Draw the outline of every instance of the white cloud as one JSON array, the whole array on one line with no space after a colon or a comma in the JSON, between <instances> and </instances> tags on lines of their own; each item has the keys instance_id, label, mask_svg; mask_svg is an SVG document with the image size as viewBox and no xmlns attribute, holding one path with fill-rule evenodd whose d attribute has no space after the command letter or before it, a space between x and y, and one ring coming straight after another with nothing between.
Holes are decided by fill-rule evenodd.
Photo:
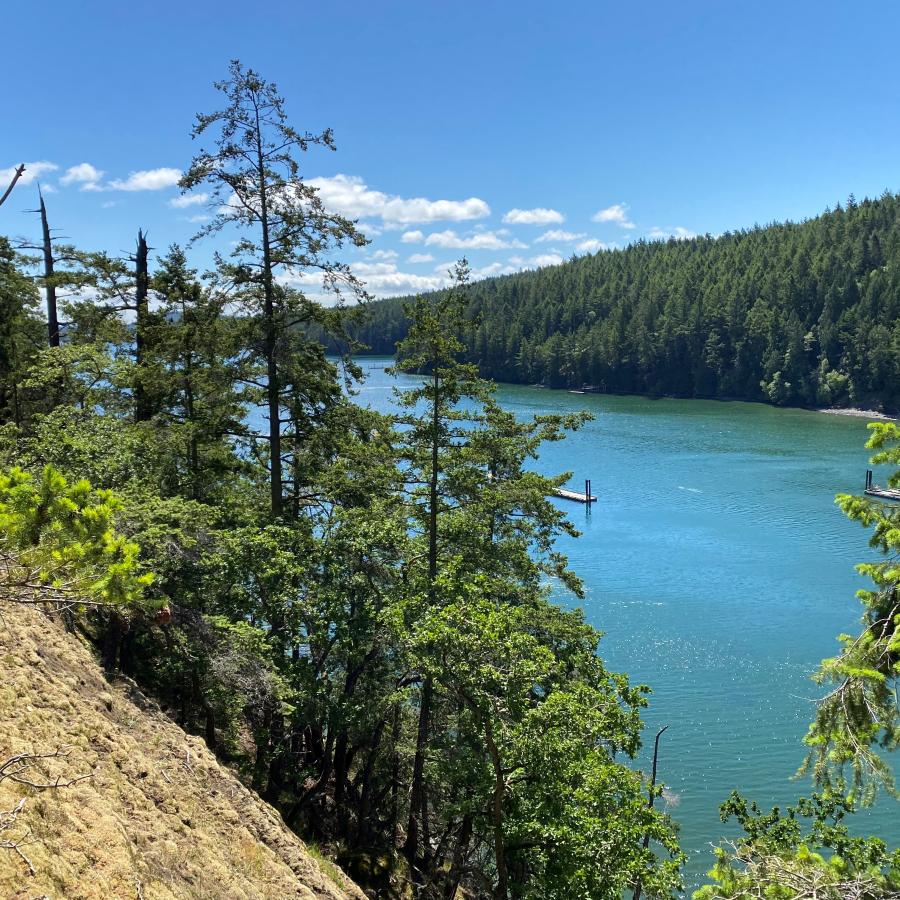
<instances>
[{"instance_id":1,"label":"white cloud","mask_svg":"<svg viewBox=\"0 0 900 900\"><path fill-rule=\"evenodd\" d=\"M400 271L393 262L361 262L352 267L353 273L363 281L368 292L377 297L384 297L410 294L435 290L449 284L449 277L445 274L422 275ZM323 289L322 278L319 273L308 271L300 273L286 273L278 278L280 282L294 286L306 292L311 297L319 299L324 305L331 305L334 301L333 295Z\"/></svg>"},{"instance_id":2,"label":"white cloud","mask_svg":"<svg viewBox=\"0 0 900 900\"><path fill-rule=\"evenodd\" d=\"M511 240L506 237L504 232L478 231L465 236L460 235L451 228L442 232L436 232L429 234L425 240L425 245L454 249L486 249L493 250L511 248L525 248L527 245L515 239Z\"/></svg>"},{"instance_id":3,"label":"white cloud","mask_svg":"<svg viewBox=\"0 0 900 900\"><path fill-rule=\"evenodd\" d=\"M557 229L553 229L545 232L536 239L534 243L539 243L553 241L566 242L570 242L582 239L588 236L584 233L578 233Z\"/></svg>"},{"instance_id":4,"label":"white cloud","mask_svg":"<svg viewBox=\"0 0 900 900\"><path fill-rule=\"evenodd\" d=\"M179 169L168 167L132 172L127 179L112 180L107 187L114 190L135 191L158 190L176 186L182 174Z\"/></svg>"},{"instance_id":5,"label":"white cloud","mask_svg":"<svg viewBox=\"0 0 900 900\"><path fill-rule=\"evenodd\" d=\"M517 271L517 267L513 265L505 265L499 262L495 262L472 270L472 278L476 280L489 277L495 277L512 273Z\"/></svg>"},{"instance_id":6,"label":"white cloud","mask_svg":"<svg viewBox=\"0 0 900 900\"><path fill-rule=\"evenodd\" d=\"M103 177L104 172L98 169L89 163L84 162L67 169L65 173L60 179L60 184L65 186L76 184L81 185L80 190L85 191L98 190L98 184Z\"/></svg>"},{"instance_id":7,"label":"white cloud","mask_svg":"<svg viewBox=\"0 0 900 900\"><path fill-rule=\"evenodd\" d=\"M579 243L576 248L579 252L588 253L594 253L601 250L610 249L611 245L595 239L588 239Z\"/></svg>"},{"instance_id":8,"label":"white cloud","mask_svg":"<svg viewBox=\"0 0 900 900\"><path fill-rule=\"evenodd\" d=\"M199 214L191 216L187 219L188 222L197 224L205 222L210 221L212 217L206 214Z\"/></svg>"},{"instance_id":9,"label":"white cloud","mask_svg":"<svg viewBox=\"0 0 900 900\"><path fill-rule=\"evenodd\" d=\"M411 264L417 264L433 262L435 257L429 253L414 253L408 257L407 262Z\"/></svg>"},{"instance_id":10,"label":"white cloud","mask_svg":"<svg viewBox=\"0 0 900 900\"><path fill-rule=\"evenodd\" d=\"M112 208L118 205L119 201L106 201L101 203L101 207L105 209Z\"/></svg>"},{"instance_id":11,"label":"white cloud","mask_svg":"<svg viewBox=\"0 0 900 900\"><path fill-rule=\"evenodd\" d=\"M405 231L401 236L401 242L406 243L418 243L424 241L424 233L420 230Z\"/></svg>"},{"instance_id":12,"label":"white cloud","mask_svg":"<svg viewBox=\"0 0 900 900\"><path fill-rule=\"evenodd\" d=\"M399 254L394 250L376 250L371 255L371 259L378 260L393 260L397 258Z\"/></svg>"},{"instance_id":13,"label":"white cloud","mask_svg":"<svg viewBox=\"0 0 900 900\"><path fill-rule=\"evenodd\" d=\"M628 207L623 203L619 203L601 210L594 214L592 220L596 222L613 223L627 229L633 229L635 226L628 217L627 211Z\"/></svg>"},{"instance_id":14,"label":"white cloud","mask_svg":"<svg viewBox=\"0 0 900 900\"><path fill-rule=\"evenodd\" d=\"M372 189L360 177L340 174L331 177L321 177L309 179L308 184L317 189L326 208L351 218L370 217L381 218L385 224L403 225L441 221L460 221L483 218L490 214L490 209L486 201L473 197L463 200L431 200L424 198L405 198Z\"/></svg>"},{"instance_id":15,"label":"white cloud","mask_svg":"<svg viewBox=\"0 0 900 900\"><path fill-rule=\"evenodd\" d=\"M32 183L43 174L55 171L59 168L57 165L47 161L25 162L25 170L18 182L19 185L24 185ZM4 169L0 169L0 190L5 190L17 171L19 165L14 165Z\"/></svg>"},{"instance_id":16,"label":"white cloud","mask_svg":"<svg viewBox=\"0 0 900 900\"><path fill-rule=\"evenodd\" d=\"M210 195L205 192L194 194L184 194L177 197L173 198L168 201L169 206L180 209L192 206L205 204L209 201Z\"/></svg>"},{"instance_id":17,"label":"white cloud","mask_svg":"<svg viewBox=\"0 0 900 900\"><path fill-rule=\"evenodd\" d=\"M515 208L508 211L503 217L503 222L511 224L520 224L537 225L560 224L564 221L564 216L556 210L545 208L521 209Z\"/></svg>"},{"instance_id":18,"label":"white cloud","mask_svg":"<svg viewBox=\"0 0 900 900\"><path fill-rule=\"evenodd\" d=\"M541 267L558 265L562 263L563 259L560 255L551 253L536 256L531 258L530 263L535 266Z\"/></svg>"},{"instance_id":19,"label":"white cloud","mask_svg":"<svg viewBox=\"0 0 900 900\"><path fill-rule=\"evenodd\" d=\"M658 227L652 228L647 234L647 238L651 240L666 240L673 238L679 240L690 239L696 237L696 233L686 228L679 226L666 229Z\"/></svg>"}]
</instances>

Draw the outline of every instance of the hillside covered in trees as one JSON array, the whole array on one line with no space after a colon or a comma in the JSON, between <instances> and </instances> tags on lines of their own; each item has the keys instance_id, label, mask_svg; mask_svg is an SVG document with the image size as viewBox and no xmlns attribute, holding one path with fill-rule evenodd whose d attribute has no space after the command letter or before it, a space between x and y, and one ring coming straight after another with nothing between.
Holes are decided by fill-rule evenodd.
<instances>
[{"instance_id":1,"label":"hillside covered in trees","mask_svg":"<svg viewBox=\"0 0 900 900\"><path fill-rule=\"evenodd\" d=\"M86 639L113 682L124 673L279 813L289 829L329 850L370 897L399 900L621 898L624 890L669 897L679 884L682 859L672 819L647 803L654 786L637 763L647 689L606 668L598 653L601 636L578 611L551 603L548 581L583 592L554 542L575 530L549 497L564 478L541 477L527 468L544 441L559 439L582 418L545 416L523 423L497 405L490 384L460 359L467 272L461 265L455 290L419 304L402 350L404 364L429 372L429 379L398 396L395 415L381 415L353 403L346 388L359 374L347 358L338 366L308 333L315 328L339 341L359 311L364 290L340 256L365 241L352 221L330 212L299 172L307 149L333 146L332 134L296 132L273 85L235 61L219 88L220 109L196 119L197 151L180 184L210 205L199 238L240 235L203 279L176 245L154 265L142 229L130 258L65 247L44 229L45 242L0 240L0 618L40 608ZM0 877L17 889L53 880L51 855L29 851L31 834L60 847L51 802L41 804L37 778L19 778L0 803ZM185 808L162 850L129 842L120 848L142 856L132 871L145 880L184 856L198 890L176 883L175 896L266 896L265 872L255 877L257 893L230 891L203 846L241 833ZM8 711L32 705L22 679L7 685L0 721L0 779L22 754L54 753L54 734L32 731ZM343 303L326 308L280 278L285 271L323 271ZM103 716L90 708L72 744L108 747ZM151 795L158 782L155 767L132 759L122 769ZM248 865L268 866L270 856L251 841ZM194 751L171 766L200 769ZM267 874L280 883L291 877L288 863ZM35 244L45 252L37 260L19 252Z\"/></svg>"},{"instance_id":2,"label":"hillside covered in trees","mask_svg":"<svg viewBox=\"0 0 900 900\"><path fill-rule=\"evenodd\" d=\"M307 150L334 147L333 134L295 131L276 87L235 60L218 88L221 108L196 118L197 151L179 186L209 212L195 240L221 238L214 271L200 277L180 245L152 263L144 230L127 258L61 245L39 196L43 241L0 239L0 618L5 677L0 694L0 882L13 895L178 897L359 895L356 885L374 900L611 900L678 897L685 859L655 765L639 766L648 689L603 664L601 637L577 606L552 603L553 589L579 601L585 590L556 543L577 533L552 496L564 480L531 470L543 446L584 425L583 414L519 417L498 403L486 374L509 378L504 359L521 367L521 379L616 389L739 394L791 402L858 399L889 402L896 369L895 276L897 198L854 204L809 223L681 243L642 245L471 287L466 262L456 264L449 290L402 304L383 303L365 326L365 288L341 257L366 242L355 221L331 212L300 170ZM822 793L767 814L735 793L721 809L746 835L720 847L702 900L780 897L894 900L900 895L900 855L876 838L852 838L843 819L856 803L897 788L884 753L900 744L896 626L900 508L842 495L844 513L869 528L886 561L861 565L875 589L861 593L864 626L816 676L830 687L810 727L808 767ZM351 335L363 329L397 350L399 369L416 373L386 415L355 403ZM879 423L869 444L900 489L900 425ZM285 273L323 273L337 302L326 307ZM325 849L354 881L312 860L287 829ZM348 350L340 361L328 357L324 340ZM125 828L146 818L146 841Z\"/></svg>"},{"instance_id":3,"label":"hillside covered in trees","mask_svg":"<svg viewBox=\"0 0 900 900\"><path fill-rule=\"evenodd\" d=\"M857 404L896 410L900 404L900 196L887 193L877 200L854 201L802 223L775 224L712 237L646 242L573 259L560 265L482 281L473 286L471 312L478 324L468 343L468 355L484 376L504 381L615 392L748 399L786 405L835 406ZM358 335L375 353L391 353L407 327L402 298L375 303L370 320Z\"/></svg>"}]
</instances>

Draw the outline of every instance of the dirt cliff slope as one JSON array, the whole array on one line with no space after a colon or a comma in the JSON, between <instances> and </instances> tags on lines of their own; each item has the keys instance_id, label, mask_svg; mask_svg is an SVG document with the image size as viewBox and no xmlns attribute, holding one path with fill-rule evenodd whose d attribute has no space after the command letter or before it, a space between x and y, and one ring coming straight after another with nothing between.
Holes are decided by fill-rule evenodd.
<instances>
[{"instance_id":1,"label":"dirt cliff slope","mask_svg":"<svg viewBox=\"0 0 900 900\"><path fill-rule=\"evenodd\" d=\"M64 898L71 900L168 900L172 898L345 900L364 900L364 894L336 867L316 859L273 810L216 761L201 739L187 735L131 685L109 685L86 646L36 609L5 605L0 612L0 767L18 754L68 753L40 760L21 760L28 767L19 777L41 784L87 776L66 787L39 790L6 778L0 781L0 897L33 900Z\"/></svg>"}]
</instances>

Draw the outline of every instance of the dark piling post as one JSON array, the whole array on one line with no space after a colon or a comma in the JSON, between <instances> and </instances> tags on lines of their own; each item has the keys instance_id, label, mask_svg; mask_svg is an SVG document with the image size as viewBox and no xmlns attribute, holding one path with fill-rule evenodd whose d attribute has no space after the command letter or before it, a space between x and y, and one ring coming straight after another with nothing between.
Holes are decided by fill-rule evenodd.
<instances>
[{"instance_id":1,"label":"dark piling post","mask_svg":"<svg viewBox=\"0 0 900 900\"><path fill-rule=\"evenodd\" d=\"M585 482L585 489L586 501L589 506L591 502L591 482L588 478Z\"/></svg>"},{"instance_id":2,"label":"dark piling post","mask_svg":"<svg viewBox=\"0 0 900 900\"><path fill-rule=\"evenodd\" d=\"M872 479L873 475L872 470L866 470L866 490L870 490L872 485Z\"/></svg>"}]
</instances>

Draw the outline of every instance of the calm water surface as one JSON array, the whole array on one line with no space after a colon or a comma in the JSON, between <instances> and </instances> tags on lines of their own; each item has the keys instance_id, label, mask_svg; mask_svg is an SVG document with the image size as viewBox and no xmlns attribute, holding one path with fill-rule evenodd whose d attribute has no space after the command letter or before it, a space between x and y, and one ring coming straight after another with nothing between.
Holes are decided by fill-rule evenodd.
<instances>
[{"instance_id":1,"label":"calm water surface","mask_svg":"<svg viewBox=\"0 0 900 900\"><path fill-rule=\"evenodd\" d=\"M668 809L680 823L682 844L689 855L687 878L692 887L713 862L709 845L724 834L716 809L734 787L763 805L782 804L811 789L808 780L790 781L804 755L801 743L819 689L808 677L820 659L837 651L836 634L857 628L860 610L853 593L865 584L853 565L871 556L863 529L845 519L833 502L835 492L862 490L867 457L865 420L745 403L583 395L518 386L500 386L497 397L503 406L521 416L589 410L596 420L561 443L548 445L534 467L545 473L573 472L571 486L581 491L586 477L600 501L590 509L560 500L583 535L559 544L588 589L583 605L587 620L606 634L600 651L609 666L653 687L644 741L649 745L658 726L669 724L661 746L660 773L673 795ZM383 412L393 409L391 380L383 358L361 360L367 376L357 400ZM886 800L866 815L861 827L877 829L891 842L900 840L896 801Z\"/></svg>"}]
</instances>

